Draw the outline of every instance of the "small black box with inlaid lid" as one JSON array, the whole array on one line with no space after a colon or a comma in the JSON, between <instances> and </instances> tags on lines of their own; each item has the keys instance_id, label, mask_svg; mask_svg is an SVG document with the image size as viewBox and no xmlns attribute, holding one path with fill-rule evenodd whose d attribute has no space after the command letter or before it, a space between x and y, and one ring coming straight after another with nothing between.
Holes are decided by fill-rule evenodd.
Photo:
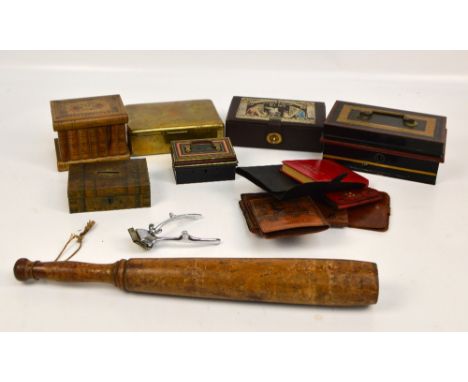
<instances>
[{"instance_id":1,"label":"small black box with inlaid lid","mask_svg":"<svg viewBox=\"0 0 468 382\"><path fill-rule=\"evenodd\" d=\"M324 158L335 160L354 170L378 174L435 185L439 164L444 162L447 132L446 125L446 117L434 115L340 101L336 101L325 122L323 138L324 148Z\"/></svg>"},{"instance_id":2,"label":"small black box with inlaid lid","mask_svg":"<svg viewBox=\"0 0 468 382\"><path fill-rule=\"evenodd\" d=\"M177 185L178 184L231 180L235 179L235 169L237 165L237 158L229 138L213 138L209 139L183 140L171 141L171 149L173 169Z\"/></svg>"}]
</instances>

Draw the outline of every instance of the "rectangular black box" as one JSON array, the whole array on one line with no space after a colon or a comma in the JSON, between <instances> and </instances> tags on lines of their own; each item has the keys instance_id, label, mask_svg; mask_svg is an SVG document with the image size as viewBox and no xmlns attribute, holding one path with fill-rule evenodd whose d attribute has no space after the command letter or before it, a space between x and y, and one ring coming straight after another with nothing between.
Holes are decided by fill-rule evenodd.
<instances>
[{"instance_id":1,"label":"rectangular black box","mask_svg":"<svg viewBox=\"0 0 468 382\"><path fill-rule=\"evenodd\" d=\"M347 102L337 101L330 112L325 122L324 132L322 140L324 144L324 158L335 160L354 170L378 174L435 185L440 162L444 162L447 132L446 125L446 117Z\"/></svg>"},{"instance_id":2,"label":"rectangular black box","mask_svg":"<svg viewBox=\"0 0 468 382\"><path fill-rule=\"evenodd\" d=\"M237 159L233 148L229 138L212 138L210 139L205 139L174 141L171 142L171 149L173 169L176 182L178 184L231 180L235 179L235 171L237 164Z\"/></svg>"},{"instance_id":3,"label":"rectangular black box","mask_svg":"<svg viewBox=\"0 0 468 382\"><path fill-rule=\"evenodd\" d=\"M321 137L325 118L325 104L321 102L273 99L235 96L232 100L226 122L226 136L230 137L233 145L238 146L319 152L322 151Z\"/></svg>"}]
</instances>

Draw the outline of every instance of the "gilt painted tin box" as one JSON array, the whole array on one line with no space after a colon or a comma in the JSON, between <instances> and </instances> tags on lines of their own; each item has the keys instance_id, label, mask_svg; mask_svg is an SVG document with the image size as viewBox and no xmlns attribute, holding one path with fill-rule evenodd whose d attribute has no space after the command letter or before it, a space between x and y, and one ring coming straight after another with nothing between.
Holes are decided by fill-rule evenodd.
<instances>
[{"instance_id":1,"label":"gilt painted tin box","mask_svg":"<svg viewBox=\"0 0 468 382\"><path fill-rule=\"evenodd\" d=\"M237 165L237 158L229 138L204 139L176 141L172 141L171 146L173 170L177 184L230 180L235 179L235 169Z\"/></svg>"},{"instance_id":2,"label":"gilt painted tin box","mask_svg":"<svg viewBox=\"0 0 468 382\"><path fill-rule=\"evenodd\" d=\"M233 145L240 146L318 152L322 151L321 137L325 118L325 104L321 102L245 97L236 96L232 100L226 122L226 136L230 137Z\"/></svg>"},{"instance_id":3,"label":"gilt painted tin box","mask_svg":"<svg viewBox=\"0 0 468 382\"><path fill-rule=\"evenodd\" d=\"M354 170L378 174L435 185L440 162L444 162L447 132L446 125L446 117L434 115L347 102L337 101L326 119L323 137L324 149L324 158L331 159L338 161Z\"/></svg>"}]
</instances>

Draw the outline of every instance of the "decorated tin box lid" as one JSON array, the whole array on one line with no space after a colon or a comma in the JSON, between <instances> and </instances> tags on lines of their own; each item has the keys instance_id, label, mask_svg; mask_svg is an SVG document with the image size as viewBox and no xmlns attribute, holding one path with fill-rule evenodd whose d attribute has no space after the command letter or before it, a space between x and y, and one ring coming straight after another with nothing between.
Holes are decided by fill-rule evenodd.
<instances>
[{"instance_id":1,"label":"decorated tin box lid","mask_svg":"<svg viewBox=\"0 0 468 382\"><path fill-rule=\"evenodd\" d=\"M131 159L124 160L75 164L71 165L69 170L68 185L68 198L102 197L122 195L138 195L149 190L150 184L146 159Z\"/></svg>"},{"instance_id":2,"label":"decorated tin box lid","mask_svg":"<svg viewBox=\"0 0 468 382\"><path fill-rule=\"evenodd\" d=\"M186 101L182 101L125 105L129 116L128 127L131 133L136 134L152 133L156 130L179 129L185 129L201 127L224 127L224 123L219 116L211 100L190 100Z\"/></svg>"},{"instance_id":3,"label":"decorated tin box lid","mask_svg":"<svg viewBox=\"0 0 468 382\"><path fill-rule=\"evenodd\" d=\"M190 166L212 164L237 164L237 159L229 137L225 137L222 138L187 140L171 141L171 147L172 159L174 167L185 166Z\"/></svg>"},{"instance_id":4,"label":"decorated tin box lid","mask_svg":"<svg viewBox=\"0 0 468 382\"><path fill-rule=\"evenodd\" d=\"M427 156L429 160L444 161L447 130L446 125L446 117L434 115L360 104L341 101L337 101L330 112L325 122L324 136L323 143L328 144L345 144L351 147L354 144L381 147L401 152L415 153L422 157Z\"/></svg>"},{"instance_id":5,"label":"decorated tin box lid","mask_svg":"<svg viewBox=\"0 0 468 382\"><path fill-rule=\"evenodd\" d=\"M232 100L230 108L228 113L227 120L229 122L264 124L287 125L300 127L317 126L322 126L325 119L325 103L319 102L267 98L245 97L235 96Z\"/></svg>"},{"instance_id":6,"label":"decorated tin box lid","mask_svg":"<svg viewBox=\"0 0 468 382\"><path fill-rule=\"evenodd\" d=\"M109 95L94 97L50 101L53 124L54 131L107 126L127 123L128 119L128 115L122 101L120 95Z\"/></svg>"}]
</instances>

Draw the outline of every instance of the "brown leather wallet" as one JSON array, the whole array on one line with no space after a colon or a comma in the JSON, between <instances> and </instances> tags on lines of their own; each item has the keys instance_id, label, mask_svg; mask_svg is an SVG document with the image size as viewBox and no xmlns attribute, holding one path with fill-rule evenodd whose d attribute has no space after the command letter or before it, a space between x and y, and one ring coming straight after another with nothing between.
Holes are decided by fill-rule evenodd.
<instances>
[{"instance_id":1,"label":"brown leather wallet","mask_svg":"<svg viewBox=\"0 0 468 382\"><path fill-rule=\"evenodd\" d=\"M388 230L390 213L390 196L386 193L382 192L382 199L374 203L351 208L348 209L348 227L372 230L383 231Z\"/></svg>"},{"instance_id":2,"label":"brown leather wallet","mask_svg":"<svg viewBox=\"0 0 468 382\"><path fill-rule=\"evenodd\" d=\"M330 206L324 203L320 202L316 202L316 203L322 214L332 228L339 228L348 227L349 222L348 219L348 213L346 209L337 210Z\"/></svg>"},{"instance_id":3,"label":"brown leather wallet","mask_svg":"<svg viewBox=\"0 0 468 382\"><path fill-rule=\"evenodd\" d=\"M279 200L267 193L257 193L253 194L242 194L239 204L244 215L250 231L266 238L274 238L319 232L330 228L328 223L315 203L310 197L303 197L287 200Z\"/></svg>"},{"instance_id":4,"label":"brown leather wallet","mask_svg":"<svg viewBox=\"0 0 468 382\"><path fill-rule=\"evenodd\" d=\"M323 215L330 225L331 227L336 228L346 227L380 231L387 231L389 226L390 206L390 198L388 194L380 191L381 199L376 202L341 210L337 210L323 203L316 203Z\"/></svg>"}]
</instances>

